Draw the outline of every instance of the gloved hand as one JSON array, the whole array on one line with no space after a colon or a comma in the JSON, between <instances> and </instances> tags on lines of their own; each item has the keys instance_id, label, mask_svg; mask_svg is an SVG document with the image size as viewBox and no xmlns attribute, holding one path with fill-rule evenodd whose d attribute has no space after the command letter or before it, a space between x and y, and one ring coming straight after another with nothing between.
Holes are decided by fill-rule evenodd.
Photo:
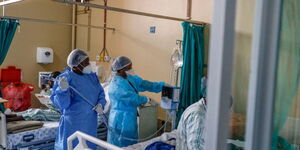
<instances>
[{"instance_id":1,"label":"gloved hand","mask_svg":"<svg viewBox=\"0 0 300 150\"><path fill-rule=\"evenodd\" d=\"M165 85L163 86L168 87L174 87L172 85L165 83Z\"/></svg>"},{"instance_id":2,"label":"gloved hand","mask_svg":"<svg viewBox=\"0 0 300 150\"><path fill-rule=\"evenodd\" d=\"M157 103L153 100L149 98L147 99L149 99L148 104L152 105L150 106L155 106Z\"/></svg>"},{"instance_id":3,"label":"gloved hand","mask_svg":"<svg viewBox=\"0 0 300 150\"><path fill-rule=\"evenodd\" d=\"M69 87L69 84L66 78L67 77L63 77L59 79L59 84L58 82L59 87L62 91L66 91Z\"/></svg>"},{"instance_id":4,"label":"gloved hand","mask_svg":"<svg viewBox=\"0 0 300 150\"><path fill-rule=\"evenodd\" d=\"M103 109L101 104L98 104L92 109L95 110L98 114L102 115L103 113Z\"/></svg>"},{"instance_id":5,"label":"gloved hand","mask_svg":"<svg viewBox=\"0 0 300 150\"><path fill-rule=\"evenodd\" d=\"M151 99L149 97L145 97L147 98L147 103L149 103Z\"/></svg>"}]
</instances>

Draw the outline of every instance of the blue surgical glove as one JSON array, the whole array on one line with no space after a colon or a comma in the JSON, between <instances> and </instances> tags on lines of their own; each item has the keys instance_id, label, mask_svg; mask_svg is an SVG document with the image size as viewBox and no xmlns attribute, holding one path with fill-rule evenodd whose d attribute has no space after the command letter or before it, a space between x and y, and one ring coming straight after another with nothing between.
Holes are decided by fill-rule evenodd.
<instances>
[{"instance_id":1,"label":"blue surgical glove","mask_svg":"<svg viewBox=\"0 0 300 150\"><path fill-rule=\"evenodd\" d=\"M66 91L69 87L69 84L66 78L67 77L64 77L60 78L58 83L59 87L62 91Z\"/></svg>"}]
</instances>

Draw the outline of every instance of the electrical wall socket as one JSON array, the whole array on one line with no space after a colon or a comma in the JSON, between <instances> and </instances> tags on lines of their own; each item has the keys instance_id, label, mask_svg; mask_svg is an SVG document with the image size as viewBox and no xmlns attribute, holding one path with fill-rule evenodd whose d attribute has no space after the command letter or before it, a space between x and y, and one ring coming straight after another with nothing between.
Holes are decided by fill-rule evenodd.
<instances>
[{"instance_id":1,"label":"electrical wall socket","mask_svg":"<svg viewBox=\"0 0 300 150\"><path fill-rule=\"evenodd\" d=\"M96 61L100 61L100 56L98 54L96 57Z\"/></svg>"},{"instance_id":2,"label":"electrical wall socket","mask_svg":"<svg viewBox=\"0 0 300 150\"><path fill-rule=\"evenodd\" d=\"M154 34L156 31L156 27L154 26L150 26L150 33Z\"/></svg>"}]
</instances>

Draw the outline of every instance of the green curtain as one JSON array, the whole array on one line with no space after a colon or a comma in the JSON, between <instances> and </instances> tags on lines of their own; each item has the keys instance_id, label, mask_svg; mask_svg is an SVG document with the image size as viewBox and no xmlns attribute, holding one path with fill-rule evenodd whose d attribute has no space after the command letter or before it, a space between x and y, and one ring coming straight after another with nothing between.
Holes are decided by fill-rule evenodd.
<instances>
[{"instance_id":1,"label":"green curtain","mask_svg":"<svg viewBox=\"0 0 300 150\"><path fill-rule=\"evenodd\" d=\"M1 19L0 22L0 64L1 66L7 54L12 41L16 30L19 24L18 20L8 19Z\"/></svg>"},{"instance_id":2,"label":"green curtain","mask_svg":"<svg viewBox=\"0 0 300 150\"><path fill-rule=\"evenodd\" d=\"M19 24L18 20L8 19L0 19L0 64L1 66L7 54L12 41L16 30ZM4 111L4 107L3 104L0 104L0 111Z\"/></svg>"},{"instance_id":3,"label":"green curtain","mask_svg":"<svg viewBox=\"0 0 300 150\"><path fill-rule=\"evenodd\" d=\"M277 150L279 145L286 150L291 150L295 149L285 140L279 137L281 129L282 129L287 119L291 109L292 103L300 92L300 43L300 0L283 0L281 27L280 33L278 57L277 74L275 93L275 110L272 135L272 150Z\"/></svg>"},{"instance_id":4,"label":"green curtain","mask_svg":"<svg viewBox=\"0 0 300 150\"><path fill-rule=\"evenodd\" d=\"M177 115L177 125L179 121L182 114L187 107L196 102L201 98L201 78L203 77L204 59L204 26L200 25L194 25L187 22L183 22L182 24L184 36L183 34L183 65L181 73L181 86L180 88L181 92L180 94L181 100L179 104Z\"/></svg>"}]
</instances>

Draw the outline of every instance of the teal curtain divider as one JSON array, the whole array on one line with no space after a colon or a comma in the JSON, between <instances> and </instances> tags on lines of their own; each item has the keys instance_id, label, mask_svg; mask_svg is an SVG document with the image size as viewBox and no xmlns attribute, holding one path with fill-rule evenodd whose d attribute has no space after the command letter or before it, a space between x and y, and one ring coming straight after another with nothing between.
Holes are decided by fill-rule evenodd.
<instances>
[{"instance_id":1,"label":"teal curtain divider","mask_svg":"<svg viewBox=\"0 0 300 150\"><path fill-rule=\"evenodd\" d=\"M7 54L12 41L16 30L19 24L18 20L10 19L1 19L0 22L0 65L2 65L3 61L4 61Z\"/></svg>"},{"instance_id":2,"label":"teal curtain divider","mask_svg":"<svg viewBox=\"0 0 300 150\"><path fill-rule=\"evenodd\" d=\"M292 150L296 149L287 140L280 137L280 133L288 117L293 103L297 98L300 93L300 30L300 1L296 0L284 0L282 4L282 16L280 33L279 46L278 56L277 75L275 93L275 106L273 126L272 135L272 150L277 150L281 149L280 147L285 150Z\"/></svg>"},{"instance_id":3,"label":"teal curtain divider","mask_svg":"<svg viewBox=\"0 0 300 150\"><path fill-rule=\"evenodd\" d=\"M177 115L177 125L179 121L182 114L187 107L196 102L202 97L201 90L201 78L203 77L204 59L204 26L200 25L194 25L187 22L183 22L182 25L184 34L183 37L183 65L181 73L180 89L181 91L180 95L181 99L179 105Z\"/></svg>"},{"instance_id":4,"label":"teal curtain divider","mask_svg":"<svg viewBox=\"0 0 300 150\"><path fill-rule=\"evenodd\" d=\"M19 22L18 20L10 19L0 19L0 65L2 65L3 61L4 61L7 54L12 41L15 34L17 28L19 24ZM4 111L4 109L5 109L3 104L0 104L0 111ZM1 96L1 92L0 90L0 94Z\"/></svg>"}]
</instances>

